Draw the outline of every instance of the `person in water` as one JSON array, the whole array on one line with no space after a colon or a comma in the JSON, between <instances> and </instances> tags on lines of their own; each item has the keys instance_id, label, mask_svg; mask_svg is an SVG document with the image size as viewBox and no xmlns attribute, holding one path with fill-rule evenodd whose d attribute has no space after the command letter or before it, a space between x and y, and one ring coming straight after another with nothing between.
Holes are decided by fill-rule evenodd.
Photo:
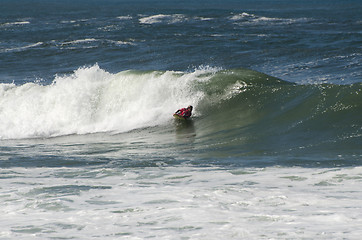
<instances>
[{"instance_id":1,"label":"person in water","mask_svg":"<svg viewBox=\"0 0 362 240\"><path fill-rule=\"evenodd\" d=\"M185 118L189 118L190 117L192 113L193 108L191 105L186 108L182 108L176 111L175 113Z\"/></svg>"}]
</instances>

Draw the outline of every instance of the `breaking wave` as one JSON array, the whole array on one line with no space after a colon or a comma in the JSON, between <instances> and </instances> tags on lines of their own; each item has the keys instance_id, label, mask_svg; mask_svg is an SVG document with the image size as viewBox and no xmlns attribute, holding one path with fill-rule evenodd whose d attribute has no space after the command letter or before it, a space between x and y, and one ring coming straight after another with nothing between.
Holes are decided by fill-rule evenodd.
<instances>
[{"instance_id":1,"label":"breaking wave","mask_svg":"<svg viewBox=\"0 0 362 240\"><path fill-rule=\"evenodd\" d=\"M362 126L360 114L362 110L362 83L347 85L319 84L294 84L249 69L236 69L224 70L213 68L203 68L189 72L167 71L124 71L114 74L105 71L96 66L81 68L69 75L56 77L52 84L28 83L23 85L7 84L0 84L0 139L9 139L50 137L73 134L85 134L101 132L119 133L137 129L155 126L168 126L172 119L172 113L178 108L192 104L195 110L193 120L198 126L198 137L208 145L218 138L217 144L236 145L248 143L248 151L252 151L254 143L260 146L264 144L266 149L273 151L283 145L283 149L301 149L326 144L330 146L344 142L347 147L355 148L362 134Z\"/></svg>"}]
</instances>

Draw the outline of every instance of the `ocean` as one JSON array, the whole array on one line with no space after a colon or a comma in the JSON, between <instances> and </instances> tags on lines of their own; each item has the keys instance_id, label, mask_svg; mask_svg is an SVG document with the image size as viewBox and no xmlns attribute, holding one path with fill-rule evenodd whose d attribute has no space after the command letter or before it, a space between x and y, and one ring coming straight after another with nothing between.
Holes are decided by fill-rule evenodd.
<instances>
[{"instance_id":1,"label":"ocean","mask_svg":"<svg viewBox=\"0 0 362 240\"><path fill-rule=\"evenodd\" d=\"M0 0L0 239L302 239L360 239L362 229L362 2L355 0L338 1L308 0L211 0L207 1L145 0ZM193 116L187 121L176 120L171 116L176 110L193 104Z\"/></svg>"}]
</instances>

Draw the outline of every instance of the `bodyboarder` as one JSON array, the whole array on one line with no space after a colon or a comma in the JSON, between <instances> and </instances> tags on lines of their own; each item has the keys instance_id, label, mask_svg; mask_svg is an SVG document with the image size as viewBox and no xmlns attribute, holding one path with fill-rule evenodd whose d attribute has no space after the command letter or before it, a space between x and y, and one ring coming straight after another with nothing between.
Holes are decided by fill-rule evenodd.
<instances>
[{"instance_id":1,"label":"bodyboarder","mask_svg":"<svg viewBox=\"0 0 362 240\"><path fill-rule=\"evenodd\" d=\"M190 117L192 113L193 108L190 104L187 108L182 108L176 111L175 114L179 115L180 116L181 116L186 119L189 118L190 118Z\"/></svg>"}]
</instances>

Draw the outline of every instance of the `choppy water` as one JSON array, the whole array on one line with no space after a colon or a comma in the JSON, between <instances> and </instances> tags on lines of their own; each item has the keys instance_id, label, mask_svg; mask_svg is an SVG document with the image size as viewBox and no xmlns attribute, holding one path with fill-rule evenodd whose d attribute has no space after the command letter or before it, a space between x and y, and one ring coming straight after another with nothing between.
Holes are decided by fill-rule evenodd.
<instances>
[{"instance_id":1,"label":"choppy water","mask_svg":"<svg viewBox=\"0 0 362 240\"><path fill-rule=\"evenodd\" d=\"M117 238L136 239L358 239L361 233L361 181L362 139L361 22L359 1L252 1L164 1L10 1L4 0L0 9L0 200L1 204L0 239L113 239ZM193 104L195 110L191 122L177 122L171 117L174 110Z\"/></svg>"}]
</instances>

